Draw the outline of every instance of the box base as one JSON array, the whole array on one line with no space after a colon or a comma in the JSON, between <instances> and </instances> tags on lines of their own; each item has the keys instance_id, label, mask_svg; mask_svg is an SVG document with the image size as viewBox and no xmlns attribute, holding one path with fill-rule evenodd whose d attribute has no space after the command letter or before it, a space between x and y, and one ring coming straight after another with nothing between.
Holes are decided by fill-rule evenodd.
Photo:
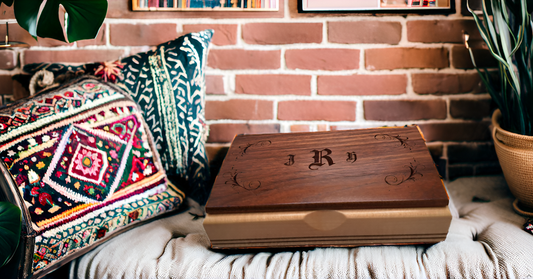
<instances>
[{"instance_id":1,"label":"box base","mask_svg":"<svg viewBox=\"0 0 533 279\"><path fill-rule=\"evenodd\" d=\"M242 249L316 247L349 247L379 245L433 244L445 240L452 217L448 207L426 208L381 209L304 211L227 214L208 214L204 222L204 227L214 249Z\"/></svg>"}]
</instances>

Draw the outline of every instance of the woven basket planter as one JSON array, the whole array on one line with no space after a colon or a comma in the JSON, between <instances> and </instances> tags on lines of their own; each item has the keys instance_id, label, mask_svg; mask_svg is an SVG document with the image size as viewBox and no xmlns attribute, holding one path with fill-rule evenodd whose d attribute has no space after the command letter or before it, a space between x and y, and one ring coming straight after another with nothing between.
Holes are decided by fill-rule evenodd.
<instances>
[{"instance_id":1,"label":"woven basket planter","mask_svg":"<svg viewBox=\"0 0 533 279\"><path fill-rule=\"evenodd\" d=\"M493 130L492 135L497 155L507 183L512 193L516 198L513 204L514 210L523 215L533 216L533 136L527 136L510 132L501 128L499 124L501 118L501 114L500 110L496 110L492 117Z\"/></svg>"}]
</instances>

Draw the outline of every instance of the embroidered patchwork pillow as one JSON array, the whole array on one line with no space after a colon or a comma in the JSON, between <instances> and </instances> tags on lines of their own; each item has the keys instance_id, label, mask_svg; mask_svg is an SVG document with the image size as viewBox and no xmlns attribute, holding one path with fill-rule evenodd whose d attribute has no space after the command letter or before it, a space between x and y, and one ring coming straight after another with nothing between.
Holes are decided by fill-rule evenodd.
<instances>
[{"instance_id":1,"label":"embroidered patchwork pillow","mask_svg":"<svg viewBox=\"0 0 533 279\"><path fill-rule=\"evenodd\" d=\"M25 224L23 234L30 236L18 247L30 249L22 259L19 269L22 277L44 274L63 264L68 260L80 255L112 236L136 224L177 208L182 203L184 195L181 191L167 181L165 171L160 160L150 131L137 104L119 88L92 78L83 78L58 90L42 93L27 100L20 101L0 110L0 151L1 167L4 173L8 172L12 179L7 179L16 201L22 208Z\"/></svg>"},{"instance_id":2,"label":"embroidered patchwork pillow","mask_svg":"<svg viewBox=\"0 0 533 279\"><path fill-rule=\"evenodd\" d=\"M127 89L131 96L139 105L154 137L156 146L164 166L167 172L168 178L183 189L187 195L201 204L205 204L210 193L209 174L205 149L205 139L208 133L204 115L205 93L205 75L204 71L209 43L213 34L212 29L196 33L191 33L157 46L154 50L134 55L115 62L107 63L94 63L76 66L44 63L25 65L24 71L31 74L43 69L53 72L60 80L66 77L84 74L92 74L114 82L118 85Z\"/></svg>"}]
</instances>

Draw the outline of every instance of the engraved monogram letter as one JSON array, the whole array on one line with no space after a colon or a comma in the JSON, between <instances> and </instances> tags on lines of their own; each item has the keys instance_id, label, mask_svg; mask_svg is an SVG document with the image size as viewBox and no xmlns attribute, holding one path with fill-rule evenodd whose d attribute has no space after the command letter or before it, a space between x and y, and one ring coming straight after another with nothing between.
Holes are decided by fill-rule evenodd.
<instances>
[{"instance_id":1,"label":"engraved monogram letter","mask_svg":"<svg viewBox=\"0 0 533 279\"><path fill-rule=\"evenodd\" d=\"M355 152L347 152L347 157L346 161L349 162L353 163L357 160L357 156Z\"/></svg>"},{"instance_id":2,"label":"engraved monogram letter","mask_svg":"<svg viewBox=\"0 0 533 279\"><path fill-rule=\"evenodd\" d=\"M288 162L285 163L286 166L290 166L294 164L294 159L295 155L293 155L289 154L288 157L289 157Z\"/></svg>"},{"instance_id":3,"label":"engraved monogram letter","mask_svg":"<svg viewBox=\"0 0 533 279\"><path fill-rule=\"evenodd\" d=\"M333 152L327 148L320 151L318 150L316 150L310 151L315 153L314 157L313 155L314 163L309 164L309 169L312 170L318 170L318 166L319 167L325 164L322 161L323 158L327 160L329 166L333 165L334 163L331 157L328 156ZM325 155L323 155L323 151L325 151L328 153ZM317 166L316 168L312 168L313 166Z\"/></svg>"}]
</instances>

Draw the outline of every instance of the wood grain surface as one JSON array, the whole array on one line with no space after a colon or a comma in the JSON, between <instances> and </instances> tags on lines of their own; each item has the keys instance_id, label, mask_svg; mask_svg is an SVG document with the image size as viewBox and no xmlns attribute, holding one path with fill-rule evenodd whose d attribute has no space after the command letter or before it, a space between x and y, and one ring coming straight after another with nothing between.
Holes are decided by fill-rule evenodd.
<instances>
[{"instance_id":1,"label":"wood grain surface","mask_svg":"<svg viewBox=\"0 0 533 279\"><path fill-rule=\"evenodd\" d=\"M240 135L236 136L225 158L205 210L210 214L253 212L309 210L326 210L376 208L442 207L448 205L448 197L423 138L416 126L397 128L382 128L341 131L305 133L250 135Z\"/></svg>"}]
</instances>

